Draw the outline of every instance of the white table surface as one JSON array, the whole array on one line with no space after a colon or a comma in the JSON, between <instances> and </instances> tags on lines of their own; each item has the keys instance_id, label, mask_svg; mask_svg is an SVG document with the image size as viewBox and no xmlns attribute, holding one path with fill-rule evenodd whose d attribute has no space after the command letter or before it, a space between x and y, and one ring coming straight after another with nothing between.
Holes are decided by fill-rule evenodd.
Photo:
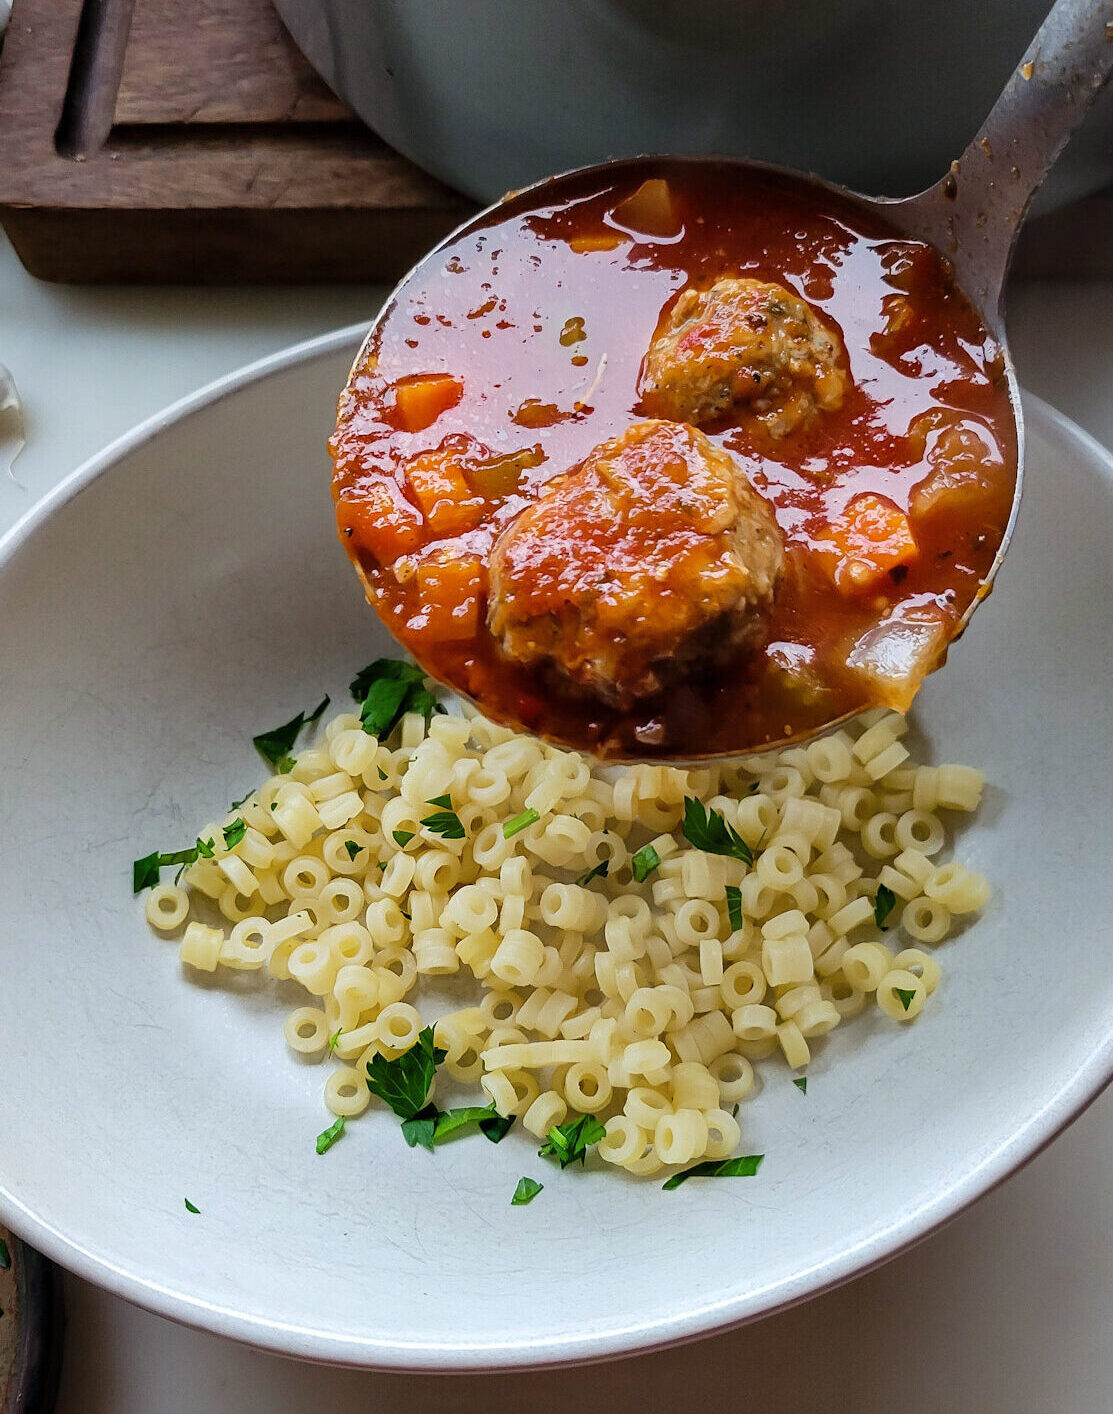
<instances>
[{"instance_id":1,"label":"white table surface","mask_svg":"<svg viewBox=\"0 0 1113 1414\"><path fill-rule=\"evenodd\" d=\"M693 1346L588 1369L534 1374L456 1377L385 1376L295 1364L173 1325L69 1277L65 1283L69 1320L59 1414L318 1414L546 1414L550 1411L619 1414L633 1408L710 1410L757 1403L769 1414L1066 1414L1107 1414L1113 1407L1113 1100L1106 1096L1032 1165L937 1236L883 1269L793 1311ZM0 235L0 360L12 370L26 403L28 446L14 467L21 487L0 475L0 530L79 462L148 414L221 373L296 340L370 316L382 294L373 288L262 290L94 290L41 285L27 277ZM1027 285L1012 293L1010 326L1021 380L1113 447L1113 285Z\"/></svg>"}]
</instances>

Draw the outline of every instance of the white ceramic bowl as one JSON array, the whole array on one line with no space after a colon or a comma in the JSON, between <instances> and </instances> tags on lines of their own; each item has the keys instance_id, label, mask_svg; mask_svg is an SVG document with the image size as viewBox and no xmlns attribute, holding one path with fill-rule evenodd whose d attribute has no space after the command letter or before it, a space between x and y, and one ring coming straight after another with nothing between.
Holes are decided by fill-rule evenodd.
<instances>
[{"instance_id":1,"label":"white ceramic bowl","mask_svg":"<svg viewBox=\"0 0 1113 1414\"><path fill-rule=\"evenodd\" d=\"M174 944L150 935L128 880L133 857L184 841L261 776L249 738L331 692L339 700L354 669L391 646L363 601L334 534L323 441L360 332L348 329L229 377L138 430L73 475L0 544L0 659L3 663L0 886L0 1218L61 1263L161 1313L294 1355L385 1367L467 1369L591 1359L695 1336L808 1297L917 1241L1026 1160L1099 1091L1113 1071L1113 872L1108 868L1109 664L1113 659L1113 468L1108 454L1042 405L1032 402L1027 503L997 593L916 705L925 750L985 767L994 784L958 849L998 890L987 914L943 950L945 981L918 1022L902 1029L878 1017L840 1028L817 1056L805 1098L776 1070L745 1115L744 1147L768 1155L757 1178L661 1190L659 1181L550 1169L520 1132L495 1147L465 1140L433 1155L405 1148L393 1117L369 1113L323 1158L312 1141L324 1124L320 1071L286 1053L276 995L253 973L221 985L180 975ZM547 1184L528 1209L508 1205L520 1174Z\"/></svg>"}]
</instances>

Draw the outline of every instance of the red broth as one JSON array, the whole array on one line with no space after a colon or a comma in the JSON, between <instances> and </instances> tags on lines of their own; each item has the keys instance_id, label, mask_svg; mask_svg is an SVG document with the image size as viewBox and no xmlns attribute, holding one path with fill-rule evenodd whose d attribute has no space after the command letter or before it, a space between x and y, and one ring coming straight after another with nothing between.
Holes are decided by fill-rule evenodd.
<instances>
[{"instance_id":1,"label":"red broth","mask_svg":"<svg viewBox=\"0 0 1113 1414\"><path fill-rule=\"evenodd\" d=\"M599 755L685 757L753 750L802 735L849 712L878 703L906 707L924 671L937 666L993 562L1011 513L1016 469L1015 433L1000 350L932 248L899 236L849 201L800 182L716 163L646 159L564 179L542 206L526 192L429 256L387 307L342 396L331 449L340 536L386 626L433 676L477 700L488 715ZM486 627L486 564L496 537L552 477L572 469L596 446L643 416L638 392L641 361L678 292L726 274L777 282L802 297L843 338L849 379L842 405L779 439L743 411L701 429L734 454L755 488L772 504L785 542L785 571L761 642L724 668L677 683L625 711L505 659ZM844 577L851 549L831 531L866 492L907 514L918 550L913 560L871 577L865 590ZM649 178L665 178L676 215L676 232L653 235L620 229L614 210ZM869 651L879 623L928 625L925 655L906 677L877 675ZM460 452L445 484L444 458L418 460L447 446Z\"/></svg>"}]
</instances>

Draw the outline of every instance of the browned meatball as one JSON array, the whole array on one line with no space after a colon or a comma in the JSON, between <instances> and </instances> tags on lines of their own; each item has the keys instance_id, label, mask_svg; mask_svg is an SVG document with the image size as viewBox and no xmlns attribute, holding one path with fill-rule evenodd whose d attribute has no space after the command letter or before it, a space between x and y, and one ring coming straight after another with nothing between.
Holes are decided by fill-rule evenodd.
<instances>
[{"instance_id":1,"label":"browned meatball","mask_svg":"<svg viewBox=\"0 0 1113 1414\"><path fill-rule=\"evenodd\" d=\"M826 326L805 302L778 284L724 276L706 290L686 289L680 296L644 358L641 379L642 405L648 414L699 424L719 417L744 404L774 436L782 437L813 418L817 411L837 408L843 400L846 377L838 362L842 344L836 331Z\"/></svg>"},{"instance_id":2,"label":"browned meatball","mask_svg":"<svg viewBox=\"0 0 1113 1414\"><path fill-rule=\"evenodd\" d=\"M621 436L597 446L579 466L547 483L541 496L500 535L490 561L489 627L508 657L524 664L548 664L566 678L621 706L656 691L669 679L731 658L761 635L782 567L783 553L779 531L769 505L754 491L738 463L694 427L652 419L631 425Z\"/></svg>"}]
</instances>

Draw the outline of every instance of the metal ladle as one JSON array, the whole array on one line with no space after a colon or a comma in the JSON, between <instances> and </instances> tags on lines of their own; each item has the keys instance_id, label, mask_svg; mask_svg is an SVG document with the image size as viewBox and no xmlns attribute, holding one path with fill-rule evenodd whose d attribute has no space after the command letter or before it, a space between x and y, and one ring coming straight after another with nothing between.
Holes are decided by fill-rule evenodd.
<instances>
[{"instance_id":1,"label":"metal ladle","mask_svg":"<svg viewBox=\"0 0 1113 1414\"><path fill-rule=\"evenodd\" d=\"M939 182L909 198L870 197L772 164L737 161L737 168L781 175L849 199L865 212L878 214L899 233L934 246L953 266L956 280L1001 348L1017 439L1017 462L1014 498L1006 528L993 563L952 637L962 633L979 603L987 596L1010 543L1022 493L1025 445L1023 410L1004 320L1004 287L1018 233L1033 197L1113 69L1113 3L1107 0L1057 0L975 137ZM400 291L450 242L486 222L507 200L536 195L539 205L566 178L609 169L607 163L546 179L501 199L453 232L400 282ZM353 366L353 374L361 369L380 320L375 321ZM846 718L840 717L793 738L796 743L827 730Z\"/></svg>"}]
</instances>

